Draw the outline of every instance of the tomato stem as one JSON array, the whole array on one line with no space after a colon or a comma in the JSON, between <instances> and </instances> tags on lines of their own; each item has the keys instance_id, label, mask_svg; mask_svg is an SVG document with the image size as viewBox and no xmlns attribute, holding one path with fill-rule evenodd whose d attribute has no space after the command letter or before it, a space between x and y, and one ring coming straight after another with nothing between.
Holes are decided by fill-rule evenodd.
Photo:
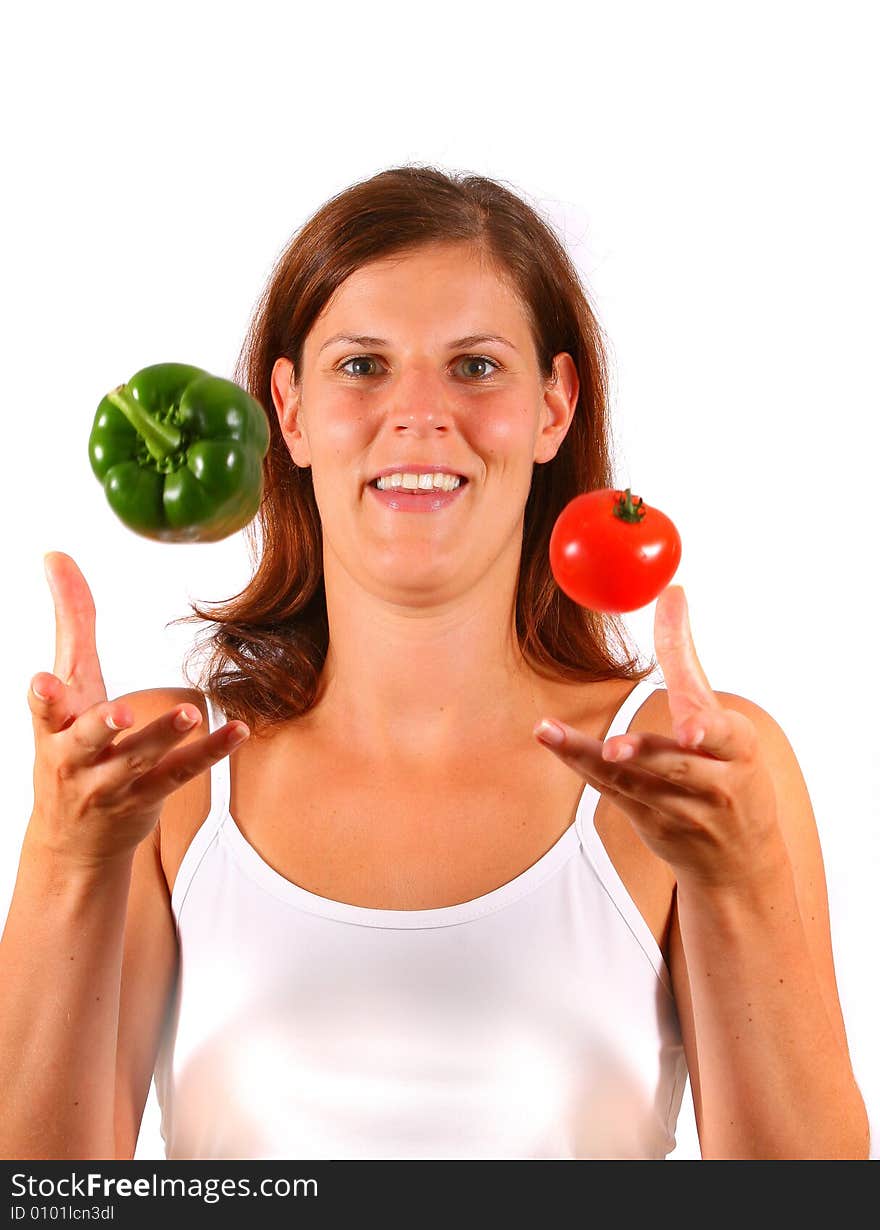
<instances>
[{"instance_id":1,"label":"tomato stem","mask_svg":"<svg viewBox=\"0 0 880 1230\"><path fill-rule=\"evenodd\" d=\"M639 497L637 503L633 502L630 487L625 492L616 502L614 508L614 515L627 522L638 523L643 519L647 511L643 506L643 500Z\"/></svg>"}]
</instances>

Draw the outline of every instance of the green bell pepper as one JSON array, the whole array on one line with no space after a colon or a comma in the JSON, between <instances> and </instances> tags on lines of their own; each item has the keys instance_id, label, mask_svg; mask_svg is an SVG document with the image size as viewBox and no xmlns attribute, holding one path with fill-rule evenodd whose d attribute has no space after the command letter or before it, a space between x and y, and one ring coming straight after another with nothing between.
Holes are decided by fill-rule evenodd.
<instances>
[{"instance_id":1,"label":"green bell pepper","mask_svg":"<svg viewBox=\"0 0 880 1230\"><path fill-rule=\"evenodd\" d=\"M257 513L263 494L262 462L269 448L269 424L263 407L237 384L193 366L167 362L146 367L107 394L98 405L89 439L89 461L115 514L133 532L161 542L210 543L224 538L244 527Z\"/></svg>"}]
</instances>

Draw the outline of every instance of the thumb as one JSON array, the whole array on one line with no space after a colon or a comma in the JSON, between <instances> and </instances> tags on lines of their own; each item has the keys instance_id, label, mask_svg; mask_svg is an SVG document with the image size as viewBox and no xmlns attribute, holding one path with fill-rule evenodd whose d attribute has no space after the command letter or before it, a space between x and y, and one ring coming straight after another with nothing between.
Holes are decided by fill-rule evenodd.
<instances>
[{"instance_id":1,"label":"thumb","mask_svg":"<svg viewBox=\"0 0 880 1230\"><path fill-rule=\"evenodd\" d=\"M53 599L55 615L55 646L54 675L67 687L72 688L80 705L90 705L106 699L106 690L96 647L96 612L93 597L83 575L72 558L63 552L51 551L44 556L44 570Z\"/></svg>"},{"instance_id":2,"label":"thumb","mask_svg":"<svg viewBox=\"0 0 880 1230\"><path fill-rule=\"evenodd\" d=\"M697 655L691 631L686 597L682 585L670 585L659 595L655 611L654 637L656 654L665 679L670 715L678 738L687 740L697 726L705 730L710 714L720 711L721 707Z\"/></svg>"}]
</instances>

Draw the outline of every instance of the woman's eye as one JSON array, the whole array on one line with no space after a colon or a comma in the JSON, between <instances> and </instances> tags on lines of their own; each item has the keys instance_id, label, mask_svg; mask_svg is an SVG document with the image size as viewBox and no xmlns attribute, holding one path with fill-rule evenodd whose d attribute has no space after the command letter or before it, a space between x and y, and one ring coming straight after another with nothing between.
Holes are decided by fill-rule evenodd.
<instances>
[{"instance_id":1,"label":"woman's eye","mask_svg":"<svg viewBox=\"0 0 880 1230\"><path fill-rule=\"evenodd\" d=\"M346 376L353 377L364 374L370 374L372 373L353 372L346 370L351 364L368 364L376 361L368 356L357 356L345 361L339 366L338 370Z\"/></svg>"},{"instance_id":2,"label":"woman's eye","mask_svg":"<svg viewBox=\"0 0 880 1230\"><path fill-rule=\"evenodd\" d=\"M371 356L354 356L340 364L338 370L347 377L352 378L371 375L376 373L367 371L354 371L348 370L353 364L373 364L377 361ZM470 365L474 364L489 365L492 371L500 369L500 364L484 356L465 356L459 362L464 365ZM479 375L475 377L478 381L485 379L492 374L491 370L485 375Z\"/></svg>"},{"instance_id":3,"label":"woman's eye","mask_svg":"<svg viewBox=\"0 0 880 1230\"><path fill-rule=\"evenodd\" d=\"M501 366L494 361L486 357L480 356L466 356L462 361L463 365L476 364L490 365L492 371L497 370ZM491 371L487 373L491 377Z\"/></svg>"}]
</instances>

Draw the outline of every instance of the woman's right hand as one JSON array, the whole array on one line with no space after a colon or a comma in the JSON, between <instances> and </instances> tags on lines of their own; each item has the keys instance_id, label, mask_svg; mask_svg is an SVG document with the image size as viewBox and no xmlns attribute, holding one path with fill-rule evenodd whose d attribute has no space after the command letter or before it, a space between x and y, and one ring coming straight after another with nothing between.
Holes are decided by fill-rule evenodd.
<instances>
[{"instance_id":1,"label":"woman's right hand","mask_svg":"<svg viewBox=\"0 0 880 1230\"><path fill-rule=\"evenodd\" d=\"M134 713L126 702L108 700L96 646L94 601L86 581L73 559L61 552L49 552L43 562L55 606L56 638L54 673L40 672L32 678L28 696L35 738L34 810L27 830L30 836L58 856L91 868L130 854L156 826L166 797L228 754L250 734L245 723L233 722L181 748L175 747L203 720L199 709L191 704L177 705L135 733L117 740L119 732L135 724Z\"/></svg>"}]
</instances>

